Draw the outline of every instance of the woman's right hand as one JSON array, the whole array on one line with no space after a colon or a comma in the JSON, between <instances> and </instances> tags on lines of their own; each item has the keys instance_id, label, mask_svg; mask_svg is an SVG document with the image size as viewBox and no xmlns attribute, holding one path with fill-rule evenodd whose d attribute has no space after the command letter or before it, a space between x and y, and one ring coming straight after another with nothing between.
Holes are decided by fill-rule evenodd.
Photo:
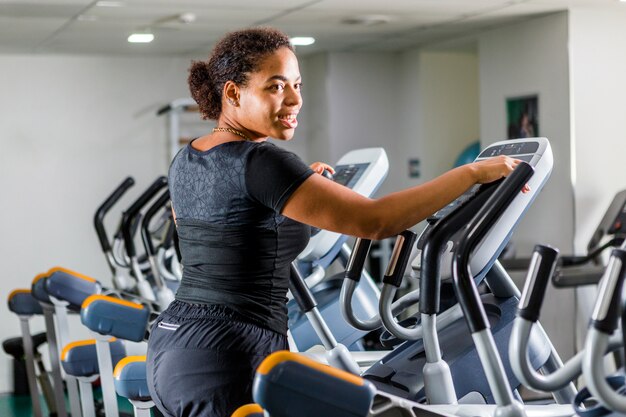
<instances>
[{"instance_id":1,"label":"woman's right hand","mask_svg":"<svg viewBox=\"0 0 626 417\"><path fill-rule=\"evenodd\" d=\"M517 166L521 161L521 160L502 155L499 156L476 162L469 164L470 168L472 168L476 182L483 184L492 182L509 175ZM525 193L530 191L529 185L525 185L521 192Z\"/></svg>"},{"instance_id":2,"label":"woman's right hand","mask_svg":"<svg viewBox=\"0 0 626 417\"><path fill-rule=\"evenodd\" d=\"M476 182L481 184L495 181L510 174L521 161L518 159L514 159L503 155L471 163L469 166L472 170Z\"/></svg>"}]
</instances>

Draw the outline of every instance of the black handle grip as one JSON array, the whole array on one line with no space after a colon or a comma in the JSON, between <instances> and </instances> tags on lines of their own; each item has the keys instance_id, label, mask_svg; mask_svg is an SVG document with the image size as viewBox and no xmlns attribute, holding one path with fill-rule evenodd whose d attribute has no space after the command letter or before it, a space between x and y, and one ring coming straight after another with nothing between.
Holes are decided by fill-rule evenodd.
<instances>
[{"instance_id":1,"label":"black handle grip","mask_svg":"<svg viewBox=\"0 0 626 417\"><path fill-rule=\"evenodd\" d=\"M441 256L446 248L448 241L462 228L466 225L497 188L501 180L491 183L481 185L474 195L470 196L466 202L458 206L449 214L437 221L423 241L420 281L420 296L419 309L420 313L431 315L439 313L440 305L441 270Z\"/></svg>"},{"instance_id":2,"label":"black handle grip","mask_svg":"<svg viewBox=\"0 0 626 417\"><path fill-rule=\"evenodd\" d=\"M145 248L148 255L155 255L156 251L150 235L149 226L150 222L157 212L164 206L165 206L170 199L169 190L165 190L158 198L154 203L146 212L144 216L142 221L141 234L143 243Z\"/></svg>"},{"instance_id":3,"label":"black handle grip","mask_svg":"<svg viewBox=\"0 0 626 417\"><path fill-rule=\"evenodd\" d=\"M620 248L611 250L611 258L618 260L620 264L614 275L605 276L600 283L600 292L599 297L603 299L601 307L595 309L592 316L591 325L596 329L607 334L611 334L617 329L622 301L622 288L624 279L626 276L626 250ZM608 308L604 307L605 303L609 303Z\"/></svg>"},{"instance_id":4,"label":"black handle grip","mask_svg":"<svg viewBox=\"0 0 626 417\"><path fill-rule=\"evenodd\" d=\"M290 267L290 276L289 287L293 296L302 312L306 313L314 309L318 305L314 297L296 266L292 263Z\"/></svg>"},{"instance_id":5,"label":"black handle grip","mask_svg":"<svg viewBox=\"0 0 626 417\"><path fill-rule=\"evenodd\" d=\"M395 245L392 253L392 257L383 278L383 283L392 285L399 288L402 282L403 276L407 266L413 245L416 239L416 234L409 230L405 230L397 236Z\"/></svg>"},{"instance_id":6,"label":"black handle grip","mask_svg":"<svg viewBox=\"0 0 626 417\"><path fill-rule=\"evenodd\" d=\"M122 219L122 226L121 228L127 254L131 258L136 256L136 252L133 240L133 230L132 226L136 216L138 215L142 207L146 205L151 199L155 195L164 187L167 186L167 178L164 176L160 176L149 187L124 213Z\"/></svg>"},{"instance_id":7,"label":"black handle grip","mask_svg":"<svg viewBox=\"0 0 626 417\"><path fill-rule=\"evenodd\" d=\"M358 282L360 279L372 242L370 239L357 238L354 245L351 255L348 261L345 273L345 278Z\"/></svg>"},{"instance_id":8,"label":"black handle grip","mask_svg":"<svg viewBox=\"0 0 626 417\"><path fill-rule=\"evenodd\" d=\"M489 230L493 227L510 204L517 196L533 174L535 170L527 163L522 161L510 175L500 184L498 188L474 217L459 239L459 244L455 251L453 258L452 272L456 293L471 333L479 332L490 327L475 283L473 279L469 262L472 252Z\"/></svg>"},{"instance_id":9,"label":"black handle grip","mask_svg":"<svg viewBox=\"0 0 626 417\"><path fill-rule=\"evenodd\" d=\"M94 218L94 224L99 241L104 252L109 252L111 248L104 225L104 218L107 213L119 200L128 189L132 187L135 183L134 179L129 176L121 183L96 211Z\"/></svg>"},{"instance_id":10,"label":"black handle grip","mask_svg":"<svg viewBox=\"0 0 626 417\"><path fill-rule=\"evenodd\" d=\"M526 279L526 283L520 300L517 315L529 321L534 322L538 321L547 286L556 268L559 251L556 249L546 245L536 245L534 249L529 271Z\"/></svg>"}]
</instances>

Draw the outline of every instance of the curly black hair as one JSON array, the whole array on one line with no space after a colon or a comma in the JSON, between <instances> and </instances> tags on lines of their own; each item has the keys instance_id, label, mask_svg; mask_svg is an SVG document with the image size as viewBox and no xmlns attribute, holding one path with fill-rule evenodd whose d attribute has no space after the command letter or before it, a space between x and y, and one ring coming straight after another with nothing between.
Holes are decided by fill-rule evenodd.
<instances>
[{"instance_id":1,"label":"curly black hair","mask_svg":"<svg viewBox=\"0 0 626 417\"><path fill-rule=\"evenodd\" d=\"M218 119L222 110L222 94L225 83L230 80L241 86L246 86L249 79L249 74L258 70L259 60L283 47L294 50L287 35L274 28L248 28L226 34L216 45L210 55L208 61L193 61L189 71L188 83L192 97L197 103L203 119Z\"/></svg>"}]
</instances>

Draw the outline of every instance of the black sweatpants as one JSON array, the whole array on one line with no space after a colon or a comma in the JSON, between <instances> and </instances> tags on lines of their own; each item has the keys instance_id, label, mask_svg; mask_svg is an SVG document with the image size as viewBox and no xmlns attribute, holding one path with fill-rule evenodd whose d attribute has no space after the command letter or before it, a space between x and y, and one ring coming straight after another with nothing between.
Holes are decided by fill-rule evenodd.
<instances>
[{"instance_id":1,"label":"black sweatpants","mask_svg":"<svg viewBox=\"0 0 626 417\"><path fill-rule=\"evenodd\" d=\"M175 300L159 317L152 327L148 343L147 364L147 377L150 393L157 407L166 417L229 417L239 406L252 402L252 384L256 368L266 356L275 351L289 349L286 336L244 321L228 307L191 304Z\"/></svg>"}]
</instances>

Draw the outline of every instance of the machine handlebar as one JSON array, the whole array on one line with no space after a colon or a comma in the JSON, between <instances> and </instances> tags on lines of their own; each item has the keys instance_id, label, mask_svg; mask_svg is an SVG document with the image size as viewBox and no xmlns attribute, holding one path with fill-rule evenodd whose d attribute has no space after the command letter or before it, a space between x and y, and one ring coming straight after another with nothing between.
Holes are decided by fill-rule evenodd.
<instances>
[{"instance_id":1,"label":"machine handlebar","mask_svg":"<svg viewBox=\"0 0 626 417\"><path fill-rule=\"evenodd\" d=\"M97 210L94 219L94 225L102 248L104 252L110 252L111 248L104 225L104 218L107 213L119 200L125 193L130 188L136 183L133 178L129 176L119 185Z\"/></svg>"},{"instance_id":2,"label":"machine handlebar","mask_svg":"<svg viewBox=\"0 0 626 417\"><path fill-rule=\"evenodd\" d=\"M538 322L540 311L544 298L548 283L556 268L559 251L556 249L546 245L536 245L534 249L532 258L526 281L518 307L518 316L532 322Z\"/></svg>"},{"instance_id":3,"label":"machine handlebar","mask_svg":"<svg viewBox=\"0 0 626 417\"><path fill-rule=\"evenodd\" d=\"M145 191L140 196L124 213L122 219L122 233L127 254L131 258L136 257L136 251L133 239L133 230L132 226L142 207L144 207L163 187L167 186L167 178L164 176L160 176L151 184L149 188Z\"/></svg>"},{"instance_id":4,"label":"machine handlebar","mask_svg":"<svg viewBox=\"0 0 626 417\"><path fill-rule=\"evenodd\" d=\"M142 221L141 234L143 243L148 255L152 256L156 255L156 251L150 235L149 226L152 219L155 215L162 207L166 205L170 198L169 190L165 190L158 198L155 202L146 212L144 216Z\"/></svg>"},{"instance_id":5,"label":"machine handlebar","mask_svg":"<svg viewBox=\"0 0 626 417\"><path fill-rule=\"evenodd\" d=\"M473 251L490 229L494 226L534 173L534 168L522 160L516 168L499 186L466 227L462 235L459 239L459 244L454 253L452 268L454 284L457 290L457 295L472 334L490 327L485 311L480 301L480 297L475 283L473 279L469 261Z\"/></svg>"},{"instance_id":6,"label":"machine handlebar","mask_svg":"<svg viewBox=\"0 0 626 417\"><path fill-rule=\"evenodd\" d=\"M383 283L387 285L392 285L397 288L399 288L402 282L403 276L407 266L414 243L416 239L416 234L410 230L406 230L397 235L391 258L383 278Z\"/></svg>"},{"instance_id":7,"label":"machine handlebar","mask_svg":"<svg viewBox=\"0 0 626 417\"><path fill-rule=\"evenodd\" d=\"M345 278L355 281L359 281L363 271L365 262L367 258L372 242L370 239L357 238L355 242L354 247L349 258L345 273Z\"/></svg>"}]
</instances>

